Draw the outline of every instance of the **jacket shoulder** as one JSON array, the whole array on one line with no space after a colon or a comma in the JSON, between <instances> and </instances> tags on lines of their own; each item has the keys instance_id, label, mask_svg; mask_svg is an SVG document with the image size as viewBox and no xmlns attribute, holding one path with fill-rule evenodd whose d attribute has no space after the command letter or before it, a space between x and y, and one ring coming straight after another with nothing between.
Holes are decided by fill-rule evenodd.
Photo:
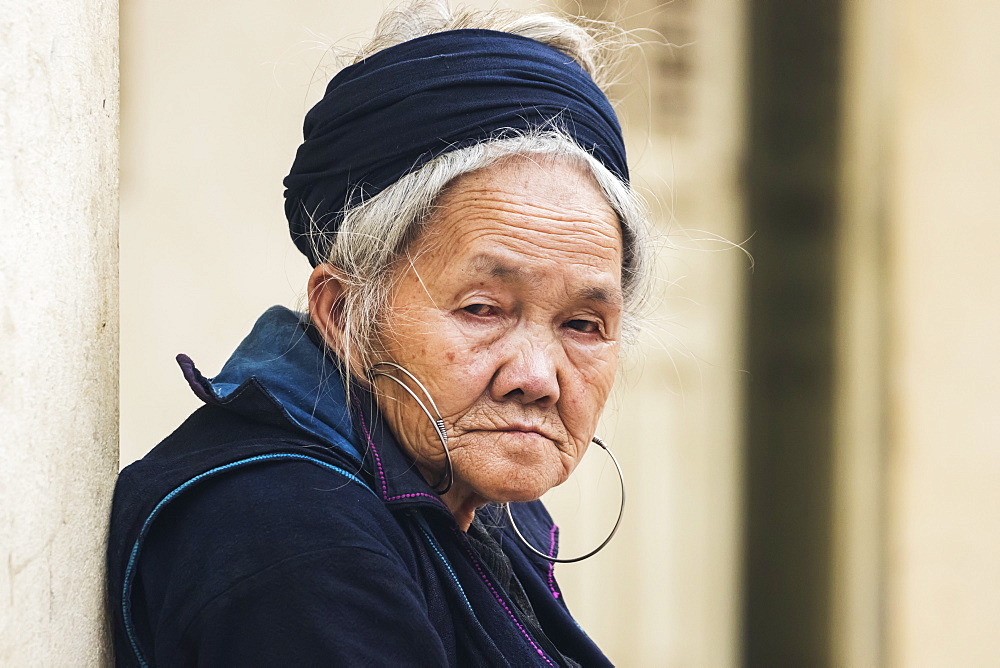
<instances>
[{"instance_id":1,"label":"jacket shoulder","mask_svg":"<svg viewBox=\"0 0 1000 668\"><path fill-rule=\"evenodd\" d=\"M117 632L125 629L126 616L147 640L160 623L179 631L180 620L192 617L215 596L235 583L282 563L304 562L302 555L323 553L378 555L378 560L395 562L404 574L410 571L412 559L404 536L381 500L371 490L369 481L357 462L334 449L317 443L289 425L263 424L213 405L202 407L141 460L122 470L115 490L108 553L108 574Z\"/></svg>"},{"instance_id":2,"label":"jacket shoulder","mask_svg":"<svg viewBox=\"0 0 1000 668\"><path fill-rule=\"evenodd\" d=\"M228 471L180 494L159 514L142 542L140 557L135 567L134 600L143 602L133 608L138 628L154 629L158 645L176 643L199 615L239 589L245 600L281 600L285 587L333 586L338 579L357 579L364 569L348 570L346 564L377 563L396 580L416 581L415 560L404 533L380 499L346 469L337 472L313 459L276 459ZM336 563L338 572L330 572Z\"/></svg>"}]
</instances>

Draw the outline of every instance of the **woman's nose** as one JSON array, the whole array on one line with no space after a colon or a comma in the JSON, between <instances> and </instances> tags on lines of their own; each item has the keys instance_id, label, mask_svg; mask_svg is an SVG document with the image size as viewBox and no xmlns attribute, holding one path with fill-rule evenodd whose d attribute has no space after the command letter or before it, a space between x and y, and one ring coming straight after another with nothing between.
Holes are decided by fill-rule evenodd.
<instances>
[{"instance_id":1,"label":"woman's nose","mask_svg":"<svg viewBox=\"0 0 1000 668\"><path fill-rule=\"evenodd\" d=\"M495 401L505 401L514 400L525 404L536 403L544 407L549 407L558 401L560 394L558 371L558 362L561 352L557 342L538 333L525 332L515 340L509 341L509 348L504 351L501 362L494 375L490 389L492 397Z\"/></svg>"}]
</instances>

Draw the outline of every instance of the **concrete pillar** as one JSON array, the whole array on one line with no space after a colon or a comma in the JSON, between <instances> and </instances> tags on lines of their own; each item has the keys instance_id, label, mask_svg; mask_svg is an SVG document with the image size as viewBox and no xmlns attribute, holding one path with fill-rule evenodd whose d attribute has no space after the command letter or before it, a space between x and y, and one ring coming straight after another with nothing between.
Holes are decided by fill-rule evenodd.
<instances>
[{"instance_id":1,"label":"concrete pillar","mask_svg":"<svg viewBox=\"0 0 1000 668\"><path fill-rule=\"evenodd\" d=\"M118 8L116 0L0 0L0 173L0 400L0 665L97 665L109 662L104 613L104 550L108 509L118 458L118 300L117 277L118 90Z\"/></svg>"}]
</instances>

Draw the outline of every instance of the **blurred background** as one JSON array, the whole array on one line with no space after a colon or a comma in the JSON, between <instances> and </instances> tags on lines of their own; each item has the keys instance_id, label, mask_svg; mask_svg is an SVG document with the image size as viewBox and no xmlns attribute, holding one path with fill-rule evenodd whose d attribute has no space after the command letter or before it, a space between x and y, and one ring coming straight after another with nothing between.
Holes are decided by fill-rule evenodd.
<instances>
[{"instance_id":1,"label":"blurred background","mask_svg":"<svg viewBox=\"0 0 1000 668\"><path fill-rule=\"evenodd\" d=\"M642 341L626 363L602 428L626 471L630 502L621 534L594 559L557 569L568 601L580 622L619 665L710 666L1000 666L1000 304L1000 41L1000 4L986 0L809 0L588 0L550 4L511 0L504 7L555 11L619 21L640 40L614 93L625 126L636 185L651 203L660 253L658 294ZM138 459L197 407L172 359L184 351L213 376L262 311L273 303L300 307L309 268L286 235L281 184L301 137L302 118L338 67L327 48L361 43L384 8L380 3L303 0L219 0L215 2L123 0L121 10L121 464ZM564 554L598 543L613 521L617 500L616 478L594 448L580 474L547 498L562 529Z\"/></svg>"}]
</instances>

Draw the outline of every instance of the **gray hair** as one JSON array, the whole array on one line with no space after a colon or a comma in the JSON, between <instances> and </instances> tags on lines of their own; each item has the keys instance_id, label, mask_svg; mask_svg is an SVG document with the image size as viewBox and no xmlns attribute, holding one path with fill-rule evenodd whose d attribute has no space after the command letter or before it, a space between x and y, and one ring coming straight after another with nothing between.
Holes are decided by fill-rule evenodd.
<instances>
[{"instance_id":1,"label":"gray hair","mask_svg":"<svg viewBox=\"0 0 1000 668\"><path fill-rule=\"evenodd\" d=\"M347 366L357 372L375 363L373 350L396 276L390 268L405 255L430 218L436 203L454 179L516 156L553 157L573 162L589 170L621 224L623 250L622 283L624 302L623 336L627 341L635 334L638 308L644 301L650 278L647 209L638 195L556 125L513 133L439 156L362 203L344 210L339 228L332 240L313 221L309 235L317 254L336 269L345 287L338 318L344 334L341 351ZM621 31L611 31L607 24L578 25L566 19L543 14L522 15L500 10L452 12L441 2L419 2L390 11L378 24L375 37L355 56L355 61L395 44L439 31L468 28L499 30L533 38L562 51L579 62L598 84L607 84L607 69L615 51L610 44L621 37ZM616 37L601 40L602 31Z\"/></svg>"}]
</instances>

